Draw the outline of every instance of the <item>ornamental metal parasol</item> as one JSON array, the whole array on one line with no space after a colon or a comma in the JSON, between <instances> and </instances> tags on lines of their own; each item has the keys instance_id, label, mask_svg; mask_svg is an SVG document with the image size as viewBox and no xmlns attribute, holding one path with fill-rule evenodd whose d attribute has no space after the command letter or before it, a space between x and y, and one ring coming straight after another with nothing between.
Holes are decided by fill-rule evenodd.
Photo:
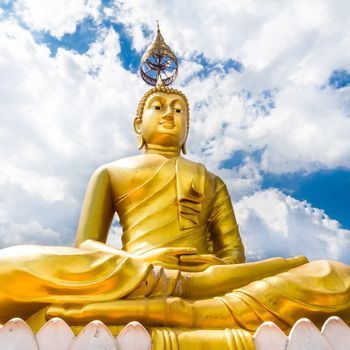
<instances>
[{"instance_id":1,"label":"ornamental metal parasol","mask_svg":"<svg viewBox=\"0 0 350 350\"><path fill-rule=\"evenodd\" d=\"M159 84L166 86L170 85L176 78L178 73L178 64L176 56L165 42L160 31L158 20L157 23L157 32L156 36L154 40L145 53L142 57L140 67L140 73L143 80L150 85L155 86Z\"/></svg>"}]
</instances>

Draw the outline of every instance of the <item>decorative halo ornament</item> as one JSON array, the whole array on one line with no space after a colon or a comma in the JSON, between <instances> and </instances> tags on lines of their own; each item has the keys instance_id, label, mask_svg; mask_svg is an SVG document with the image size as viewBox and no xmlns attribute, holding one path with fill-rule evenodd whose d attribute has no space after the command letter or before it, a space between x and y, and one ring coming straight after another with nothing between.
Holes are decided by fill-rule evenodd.
<instances>
[{"instance_id":1,"label":"decorative halo ornament","mask_svg":"<svg viewBox=\"0 0 350 350\"><path fill-rule=\"evenodd\" d=\"M178 72L178 64L177 59L175 55L170 48L165 42L160 31L158 20L157 22L157 33L155 38L145 53L142 57L140 67L140 73L143 80L148 84L153 86L160 85L167 86L174 82L177 76Z\"/></svg>"}]
</instances>

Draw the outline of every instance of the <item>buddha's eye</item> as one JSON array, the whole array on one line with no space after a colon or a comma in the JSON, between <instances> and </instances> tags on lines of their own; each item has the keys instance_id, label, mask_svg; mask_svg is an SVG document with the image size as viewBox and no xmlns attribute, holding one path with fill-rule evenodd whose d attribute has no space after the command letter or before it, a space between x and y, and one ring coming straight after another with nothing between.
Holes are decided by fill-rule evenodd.
<instances>
[{"instance_id":1,"label":"buddha's eye","mask_svg":"<svg viewBox=\"0 0 350 350\"><path fill-rule=\"evenodd\" d=\"M152 106L152 108L156 110L161 110L161 106L157 105Z\"/></svg>"},{"instance_id":2,"label":"buddha's eye","mask_svg":"<svg viewBox=\"0 0 350 350\"><path fill-rule=\"evenodd\" d=\"M175 108L175 112L177 113L181 113L183 111L181 109L177 108Z\"/></svg>"}]
</instances>

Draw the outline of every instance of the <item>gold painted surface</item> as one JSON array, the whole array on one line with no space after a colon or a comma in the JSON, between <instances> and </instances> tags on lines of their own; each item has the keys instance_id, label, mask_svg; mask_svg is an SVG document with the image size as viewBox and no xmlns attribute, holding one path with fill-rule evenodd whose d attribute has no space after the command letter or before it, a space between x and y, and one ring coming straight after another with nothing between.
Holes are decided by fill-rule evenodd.
<instances>
[{"instance_id":1,"label":"gold painted surface","mask_svg":"<svg viewBox=\"0 0 350 350\"><path fill-rule=\"evenodd\" d=\"M230 198L225 185L220 178L209 172L204 165L183 158L179 153L186 143L189 122L187 101L172 89L157 86L147 97L135 122L135 130L141 139L145 154L120 160L100 167L91 178L83 204L75 248L63 247L21 246L0 250L0 321L4 322L13 317L29 318L34 330L44 320L58 316L76 328L94 319L99 319L117 330L128 322L136 320L147 326L153 336L154 348L179 349L202 349L205 342L207 348L254 349L250 333L255 331L263 321L272 321L287 332L297 319L305 316L320 326L330 315L338 315L350 323L350 267L334 261L309 262L303 257L270 259L258 262L245 263L244 251ZM123 248L119 249L106 245L107 236L115 212L119 217L123 232Z\"/></svg>"}]
</instances>

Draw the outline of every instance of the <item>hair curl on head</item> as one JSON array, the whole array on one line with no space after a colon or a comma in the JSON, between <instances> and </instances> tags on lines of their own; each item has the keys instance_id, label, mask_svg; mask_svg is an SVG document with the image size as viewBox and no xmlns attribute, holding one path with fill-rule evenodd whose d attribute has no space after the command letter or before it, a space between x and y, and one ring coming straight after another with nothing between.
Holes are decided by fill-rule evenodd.
<instances>
[{"instance_id":1,"label":"hair curl on head","mask_svg":"<svg viewBox=\"0 0 350 350\"><path fill-rule=\"evenodd\" d=\"M142 121L142 117L144 109L145 104L148 98L154 93L161 92L169 94L177 94L181 96L184 100L186 104L187 114L187 133L189 129L190 113L188 100L184 93L179 90L172 88L164 86L155 86L147 91L143 96L140 101L137 108L136 116Z\"/></svg>"}]
</instances>

